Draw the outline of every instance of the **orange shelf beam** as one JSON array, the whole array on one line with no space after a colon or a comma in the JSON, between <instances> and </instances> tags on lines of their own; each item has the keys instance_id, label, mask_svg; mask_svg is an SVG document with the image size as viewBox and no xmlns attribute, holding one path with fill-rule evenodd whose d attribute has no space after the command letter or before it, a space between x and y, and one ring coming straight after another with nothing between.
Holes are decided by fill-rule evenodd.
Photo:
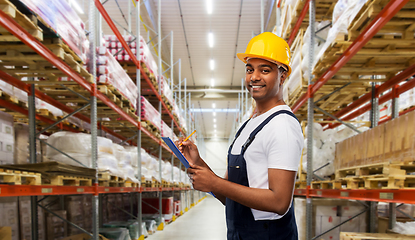
<instances>
[{"instance_id":1,"label":"orange shelf beam","mask_svg":"<svg viewBox=\"0 0 415 240\"><path fill-rule=\"evenodd\" d=\"M394 190L384 189L367 189L345 190L319 189L310 189L308 193L310 197L333 198L353 200L370 201L386 202L393 203L398 203L415 204L415 189L398 189ZM296 196L307 196L307 189L295 189L294 194Z\"/></svg>"},{"instance_id":2,"label":"orange shelf beam","mask_svg":"<svg viewBox=\"0 0 415 240\"><path fill-rule=\"evenodd\" d=\"M94 186L59 186L37 185L0 185L0 197L25 196L31 196L54 195L71 195L90 194L94 194L98 190L98 194L117 193L144 192L152 192L173 191L190 190L190 188L181 188L177 187L165 188L159 187L155 188L147 187L100 187L95 188Z\"/></svg>"}]
</instances>

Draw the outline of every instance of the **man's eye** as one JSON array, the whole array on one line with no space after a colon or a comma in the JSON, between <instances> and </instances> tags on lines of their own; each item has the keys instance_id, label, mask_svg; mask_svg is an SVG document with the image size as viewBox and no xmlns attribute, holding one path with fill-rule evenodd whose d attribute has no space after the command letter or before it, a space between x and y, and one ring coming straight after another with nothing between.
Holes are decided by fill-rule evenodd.
<instances>
[{"instance_id":1,"label":"man's eye","mask_svg":"<svg viewBox=\"0 0 415 240\"><path fill-rule=\"evenodd\" d=\"M252 71L252 69L246 69L247 74L248 73L251 73Z\"/></svg>"},{"instance_id":2,"label":"man's eye","mask_svg":"<svg viewBox=\"0 0 415 240\"><path fill-rule=\"evenodd\" d=\"M267 69L263 69L262 72L267 73L269 73L271 71Z\"/></svg>"}]
</instances>

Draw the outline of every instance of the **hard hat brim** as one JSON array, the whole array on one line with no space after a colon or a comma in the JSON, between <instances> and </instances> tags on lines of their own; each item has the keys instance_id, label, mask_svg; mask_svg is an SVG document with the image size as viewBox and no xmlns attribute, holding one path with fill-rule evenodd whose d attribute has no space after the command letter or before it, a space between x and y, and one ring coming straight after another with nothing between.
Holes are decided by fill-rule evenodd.
<instances>
[{"instance_id":1,"label":"hard hat brim","mask_svg":"<svg viewBox=\"0 0 415 240\"><path fill-rule=\"evenodd\" d=\"M261 55L250 54L242 53L237 53L237 57L246 64L248 58L257 58L266 60L272 62L276 62L275 60ZM282 65L286 66L288 69L287 78L291 73L291 67L285 64L278 62L279 63Z\"/></svg>"}]
</instances>

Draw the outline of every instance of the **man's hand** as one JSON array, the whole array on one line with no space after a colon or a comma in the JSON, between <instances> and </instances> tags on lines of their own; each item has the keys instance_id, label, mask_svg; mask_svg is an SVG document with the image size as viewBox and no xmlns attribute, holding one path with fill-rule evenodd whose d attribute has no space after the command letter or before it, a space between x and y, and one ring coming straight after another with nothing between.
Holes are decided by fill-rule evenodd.
<instances>
[{"instance_id":1,"label":"man's hand","mask_svg":"<svg viewBox=\"0 0 415 240\"><path fill-rule=\"evenodd\" d=\"M212 192L217 179L220 179L213 171L206 167L190 164L190 168L187 169L190 179L194 189L205 192Z\"/></svg>"},{"instance_id":2,"label":"man's hand","mask_svg":"<svg viewBox=\"0 0 415 240\"><path fill-rule=\"evenodd\" d=\"M175 142L175 143L178 148L185 157L189 162L191 164L193 164L201 166L205 166L205 165L204 161L200 158L199 152L197 147L192 141L188 140L183 142L183 139L181 139Z\"/></svg>"}]
</instances>

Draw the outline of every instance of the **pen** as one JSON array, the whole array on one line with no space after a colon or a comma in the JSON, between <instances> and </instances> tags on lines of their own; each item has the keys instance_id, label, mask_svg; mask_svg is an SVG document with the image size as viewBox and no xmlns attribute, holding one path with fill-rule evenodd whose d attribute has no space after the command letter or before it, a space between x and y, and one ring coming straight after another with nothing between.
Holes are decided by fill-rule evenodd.
<instances>
[{"instance_id":1,"label":"pen","mask_svg":"<svg viewBox=\"0 0 415 240\"><path fill-rule=\"evenodd\" d=\"M179 144L180 147L183 143L184 142L188 140L196 131L195 129L189 136L182 141L183 142Z\"/></svg>"}]
</instances>

